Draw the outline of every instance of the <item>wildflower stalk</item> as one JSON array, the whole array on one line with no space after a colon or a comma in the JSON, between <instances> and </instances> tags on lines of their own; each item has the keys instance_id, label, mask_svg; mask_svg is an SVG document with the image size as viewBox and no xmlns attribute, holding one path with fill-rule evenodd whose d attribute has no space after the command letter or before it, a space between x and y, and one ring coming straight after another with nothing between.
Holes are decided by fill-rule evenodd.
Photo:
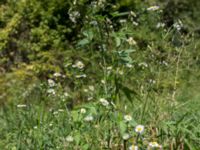
<instances>
[{"instance_id":1,"label":"wildflower stalk","mask_svg":"<svg viewBox=\"0 0 200 150\"><path fill-rule=\"evenodd\" d=\"M144 106L142 112L140 123L141 121L141 124L144 117L145 111L147 106L148 98L149 100L148 96L149 98L149 92L148 92L146 97Z\"/></svg>"},{"instance_id":2,"label":"wildflower stalk","mask_svg":"<svg viewBox=\"0 0 200 150\"><path fill-rule=\"evenodd\" d=\"M176 63L176 69L174 81L174 84L172 96L172 100L175 101L176 92L177 84L178 77L179 67L180 59L182 52L183 49L180 50L177 60L178 59Z\"/></svg>"}]
</instances>

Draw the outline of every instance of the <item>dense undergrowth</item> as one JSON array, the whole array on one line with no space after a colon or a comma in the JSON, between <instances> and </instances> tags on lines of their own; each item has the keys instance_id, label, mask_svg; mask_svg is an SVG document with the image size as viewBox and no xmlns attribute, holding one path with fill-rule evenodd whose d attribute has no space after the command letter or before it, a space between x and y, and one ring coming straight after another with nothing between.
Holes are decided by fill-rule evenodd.
<instances>
[{"instance_id":1,"label":"dense undergrowth","mask_svg":"<svg viewBox=\"0 0 200 150\"><path fill-rule=\"evenodd\" d=\"M200 62L199 58L200 54L199 30L198 25L200 21L198 8L200 4L197 0L175 0L163 1L121 0L117 1L111 0L106 1L102 0L94 1L90 0L70 1L62 0L58 1L22 0L17 1L11 0L2 0L0 4L0 109L0 149L16 150L63 149L87 150L110 149L125 149L138 150L149 149L184 150L198 150L200 146L200 101L199 68Z\"/></svg>"}]
</instances>

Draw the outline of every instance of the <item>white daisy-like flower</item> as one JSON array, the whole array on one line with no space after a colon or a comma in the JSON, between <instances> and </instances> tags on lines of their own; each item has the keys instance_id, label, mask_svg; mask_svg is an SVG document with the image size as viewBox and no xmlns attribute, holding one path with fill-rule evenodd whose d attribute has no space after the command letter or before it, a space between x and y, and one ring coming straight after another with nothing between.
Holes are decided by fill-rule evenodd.
<instances>
[{"instance_id":1,"label":"white daisy-like flower","mask_svg":"<svg viewBox=\"0 0 200 150\"><path fill-rule=\"evenodd\" d=\"M106 100L107 99L101 98L99 100L102 105L104 106L108 106L109 104L110 103Z\"/></svg>"},{"instance_id":2,"label":"white daisy-like flower","mask_svg":"<svg viewBox=\"0 0 200 150\"><path fill-rule=\"evenodd\" d=\"M90 122L94 120L93 116L91 115L89 115L85 117L84 120L88 122Z\"/></svg>"},{"instance_id":3,"label":"white daisy-like flower","mask_svg":"<svg viewBox=\"0 0 200 150\"><path fill-rule=\"evenodd\" d=\"M160 148L161 147L158 143L154 141L155 142L150 142L149 145L150 148Z\"/></svg>"},{"instance_id":4,"label":"white daisy-like flower","mask_svg":"<svg viewBox=\"0 0 200 150\"><path fill-rule=\"evenodd\" d=\"M155 11L160 9L160 7L158 6L152 6L146 9L149 11Z\"/></svg>"},{"instance_id":5,"label":"white daisy-like flower","mask_svg":"<svg viewBox=\"0 0 200 150\"><path fill-rule=\"evenodd\" d=\"M66 139L67 142L73 142L74 140L72 136L67 136Z\"/></svg>"},{"instance_id":6,"label":"white daisy-like flower","mask_svg":"<svg viewBox=\"0 0 200 150\"><path fill-rule=\"evenodd\" d=\"M49 89L48 88L47 93L55 95L55 90L53 89Z\"/></svg>"},{"instance_id":7,"label":"white daisy-like flower","mask_svg":"<svg viewBox=\"0 0 200 150\"><path fill-rule=\"evenodd\" d=\"M135 128L135 132L141 134L144 132L144 126L142 125L137 125Z\"/></svg>"},{"instance_id":8,"label":"white daisy-like flower","mask_svg":"<svg viewBox=\"0 0 200 150\"><path fill-rule=\"evenodd\" d=\"M140 24L137 22L133 21L133 23L132 21L133 25L138 26Z\"/></svg>"},{"instance_id":9,"label":"white daisy-like flower","mask_svg":"<svg viewBox=\"0 0 200 150\"><path fill-rule=\"evenodd\" d=\"M78 61L73 65L71 66L74 68L82 69L86 66L82 63L84 62Z\"/></svg>"},{"instance_id":10,"label":"white daisy-like flower","mask_svg":"<svg viewBox=\"0 0 200 150\"><path fill-rule=\"evenodd\" d=\"M53 115L57 115L58 113L58 111L54 111L53 114Z\"/></svg>"},{"instance_id":11,"label":"white daisy-like flower","mask_svg":"<svg viewBox=\"0 0 200 150\"><path fill-rule=\"evenodd\" d=\"M65 92L64 95L65 97L69 97L70 96L68 92Z\"/></svg>"},{"instance_id":12,"label":"white daisy-like flower","mask_svg":"<svg viewBox=\"0 0 200 150\"><path fill-rule=\"evenodd\" d=\"M88 89L84 89L83 91L87 93L88 91Z\"/></svg>"},{"instance_id":13,"label":"white daisy-like flower","mask_svg":"<svg viewBox=\"0 0 200 150\"><path fill-rule=\"evenodd\" d=\"M95 87L94 89L94 86L90 85L89 87L88 85L88 89L91 91L94 91Z\"/></svg>"},{"instance_id":14,"label":"white daisy-like flower","mask_svg":"<svg viewBox=\"0 0 200 150\"><path fill-rule=\"evenodd\" d=\"M58 77L63 76L59 73L57 72L53 74L54 77Z\"/></svg>"},{"instance_id":15,"label":"white daisy-like flower","mask_svg":"<svg viewBox=\"0 0 200 150\"><path fill-rule=\"evenodd\" d=\"M55 84L54 80L50 79L48 79L48 84L50 87L54 87L55 85Z\"/></svg>"},{"instance_id":16,"label":"white daisy-like flower","mask_svg":"<svg viewBox=\"0 0 200 150\"><path fill-rule=\"evenodd\" d=\"M112 66L109 66L105 69L109 70L112 70Z\"/></svg>"},{"instance_id":17,"label":"white daisy-like flower","mask_svg":"<svg viewBox=\"0 0 200 150\"><path fill-rule=\"evenodd\" d=\"M132 145L129 147L129 150L138 150L139 149L138 146Z\"/></svg>"},{"instance_id":18,"label":"white daisy-like flower","mask_svg":"<svg viewBox=\"0 0 200 150\"><path fill-rule=\"evenodd\" d=\"M77 11L73 11L69 13L69 17L72 22L75 23L77 22L77 18L80 17L80 13Z\"/></svg>"},{"instance_id":19,"label":"white daisy-like flower","mask_svg":"<svg viewBox=\"0 0 200 150\"><path fill-rule=\"evenodd\" d=\"M130 137L131 136L127 133L126 133L122 136L123 140L128 140Z\"/></svg>"},{"instance_id":20,"label":"white daisy-like flower","mask_svg":"<svg viewBox=\"0 0 200 150\"><path fill-rule=\"evenodd\" d=\"M149 65L145 62L142 62L138 64L139 66L145 68L143 67L147 68L148 66Z\"/></svg>"},{"instance_id":21,"label":"white daisy-like flower","mask_svg":"<svg viewBox=\"0 0 200 150\"><path fill-rule=\"evenodd\" d=\"M130 11L130 15L134 17L137 17L136 13L132 11Z\"/></svg>"},{"instance_id":22,"label":"white daisy-like flower","mask_svg":"<svg viewBox=\"0 0 200 150\"><path fill-rule=\"evenodd\" d=\"M128 45L136 45L137 44L135 40L134 41L133 37L129 37L126 41L130 44Z\"/></svg>"},{"instance_id":23,"label":"white daisy-like flower","mask_svg":"<svg viewBox=\"0 0 200 150\"><path fill-rule=\"evenodd\" d=\"M101 80L101 83L104 84L107 82L105 80Z\"/></svg>"},{"instance_id":24,"label":"white daisy-like flower","mask_svg":"<svg viewBox=\"0 0 200 150\"><path fill-rule=\"evenodd\" d=\"M156 28L161 28L165 27L165 23L163 23L159 22L158 24L157 22Z\"/></svg>"},{"instance_id":25,"label":"white daisy-like flower","mask_svg":"<svg viewBox=\"0 0 200 150\"><path fill-rule=\"evenodd\" d=\"M17 107L20 108L24 108L28 106L24 104L23 104L18 104Z\"/></svg>"},{"instance_id":26,"label":"white daisy-like flower","mask_svg":"<svg viewBox=\"0 0 200 150\"><path fill-rule=\"evenodd\" d=\"M87 100L90 101L94 98L92 97L88 97Z\"/></svg>"},{"instance_id":27,"label":"white daisy-like flower","mask_svg":"<svg viewBox=\"0 0 200 150\"><path fill-rule=\"evenodd\" d=\"M179 31L180 31L183 26L183 24L181 20L178 20L177 22L173 24L173 27Z\"/></svg>"},{"instance_id":28,"label":"white daisy-like flower","mask_svg":"<svg viewBox=\"0 0 200 150\"><path fill-rule=\"evenodd\" d=\"M54 95L56 94L54 89L49 89L48 88L47 93Z\"/></svg>"},{"instance_id":29,"label":"white daisy-like flower","mask_svg":"<svg viewBox=\"0 0 200 150\"><path fill-rule=\"evenodd\" d=\"M125 65L127 66L125 67L132 68L133 66L133 65L129 63Z\"/></svg>"},{"instance_id":30,"label":"white daisy-like flower","mask_svg":"<svg viewBox=\"0 0 200 150\"><path fill-rule=\"evenodd\" d=\"M132 116L130 115L125 115L124 118L125 122L130 122L132 120Z\"/></svg>"},{"instance_id":31,"label":"white daisy-like flower","mask_svg":"<svg viewBox=\"0 0 200 150\"><path fill-rule=\"evenodd\" d=\"M88 76L85 74L81 74L83 75L77 75L74 77L79 78L86 78Z\"/></svg>"},{"instance_id":32,"label":"white daisy-like flower","mask_svg":"<svg viewBox=\"0 0 200 150\"><path fill-rule=\"evenodd\" d=\"M119 22L122 23L126 23L128 21L125 19L120 19Z\"/></svg>"},{"instance_id":33,"label":"white daisy-like flower","mask_svg":"<svg viewBox=\"0 0 200 150\"><path fill-rule=\"evenodd\" d=\"M58 112L64 112L64 109L58 109Z\"/></svg>"},{"instance_id":34,"label":"white daisy-like flower","mask_svg":"<svg viewBox=\"0 0 200 150\"><path fill-rule=\"evenodd\" d=\"M86 113L86 109L85 108L81 108L80 111L81 114L85 114Z\"/></svg>"}]
</instances>

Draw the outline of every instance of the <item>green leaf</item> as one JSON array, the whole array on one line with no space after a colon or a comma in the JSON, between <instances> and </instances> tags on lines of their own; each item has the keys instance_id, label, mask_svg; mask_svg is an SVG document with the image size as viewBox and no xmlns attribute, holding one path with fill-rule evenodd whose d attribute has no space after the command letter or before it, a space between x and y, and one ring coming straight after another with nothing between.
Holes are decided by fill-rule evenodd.
<instances>
[{"instance_id":1,"label":"green leaf","mask_svg":"<svg viewBox=\"0 0 200 150\"><path fill-rule=\"evenodd\" d=\"M119 127L121 135L123 135L126 131L127 127L125 122L123 121L122 120L119 124Z\"/></svg>"},{"instance_id":2,"label":"green leaf","mask_svg":"<svg viewBox=\"0 0 200 150\"><path fill-rule=\"evenodd\" d=\"M120 84L121 88L121 89L130 101L132 99L131 96L132 94L137 95L139 95L132 89L131 89L128 87L124 85Z\"/></svg>"},{"instance_id":3,"label":"green leaf","mask_svg":"<svg viewBox=\"0 0 200 150\"><path fill-rule=\"evenodd\" d=\"M86 37L85 39L83 39L77 43L79 44L77 45L83 46L89 43L89 41Z\"/></svg>"},{"instance_id":4,"label":"green leaf","mask_svg":"<svg viewBox=\"0 0 200 150\"><path fill-rule=\"evenodd\" d=\"M121 44L121 41L119 37L117 37L115 38L116 44L116 45L118 48Z\"/></svg>"}]
</instances>

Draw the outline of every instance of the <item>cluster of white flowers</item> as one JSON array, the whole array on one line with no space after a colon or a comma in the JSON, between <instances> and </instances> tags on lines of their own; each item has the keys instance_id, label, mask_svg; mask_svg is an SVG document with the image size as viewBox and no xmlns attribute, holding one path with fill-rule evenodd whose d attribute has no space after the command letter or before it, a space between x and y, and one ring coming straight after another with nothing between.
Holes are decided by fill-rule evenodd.
<instances>
[{"instance_id":1,"label":"cluster of white flowers","mask_svg":"<svg viewBox=\"0 0 200 150\"><path fill-rule=\"evenodd\" d=\"M51 88L47 90L47 93L50 94L55 95L56 93L54 89Z\"/></svg>"},{"instance_id":2,"label":"cluster of white flowers","mask_svg":"<svg viewBox=\"0 0 200 150\"><path fill-rule=\"evenodd\" d=\"M104 106L108 106L109 104L110 103L106 100L107 99L101 98L99 100L102 105Z\"/></svg>"},{"instance_id":3,"label":"cluster of white flowers","mask_svg":"<svg viewBox=\"0 0 200 150\"><path fill-rule=\"evenodd\" d=\"M58 109L58 112L64 112L64 109Z\"/></svg>"},{"instance_id":4,"label":"cluster of white flowers","mask_svg":"<svg viewBox=\"0 0 200 150\"><path fill-rule=\"evenodd\" d=\"M94 91L95 90L94 86L90 85L89 87L88 85L88 89L91 91Z\"/></svg>"},{"instance_id":5,"label":"cluster of white flowers","mask_svg":"<svg viewBox=\"0 0 200 150\"><path fill-rule=\"evenodd\" d=\"M86 113L86 109L85 108L81 108L80 111L81 114L85 114Z\"/></svg>"},{"instance_id":6,"label":"cluster of white flowers","mask_svg":"<svg viewBox=\"0 0 200 150\"><path fill-rule=\"evenodd\" d=\"M78 61L76 63L71 66L74 68L82 69L86 66L82 63L84 62Z\"/></svg>"},{"instance_id":7,"label":"cluster of white flowers","mask_svg":"<svg viewBox=\"0 0 200 150\"><path fill-rule=\"evenodd\" d=\"M129 150L139 150L138 146L134 145L131 145L129 148Z\"/></svg>"},{"instance_id":8,"label":"cluster of white flowers","mask_svg":"<svg viewBox=\"0 0 200 150\"><path fill-rule=\"evenodd\" d=\"M146 9L149 11L155 11L160 9L160 7L158 6L152 6Z\"/></svg>"},{"instance_id":9,"label":"cluster of white flowers","mask_svg":"<svg viewBox=\"0 0 200 150\"><path fill-rule=\"evenodd\" d=\"M138 26L140 24L138 22L134 21L132 21L132 22L134 26Z\"/></svg>"},{"instance_id":10,"label":"cluster of white flowers","mask_svg":"<svg viewBox=\"0 0 200 150\"><path fill-rule=\"evenodd\" d=\"M106 69L109 71L112 70L112 66L108 66Z\"/></svg>"},{"instance_id":11,"label":"cluster of white flowers","mask_svg":"<svg viewBox=\"0 0 200 150\"><path fill-rule=\"evenodd\" d=\"M157 82L155 80L151 79L149 79L149 83L151 84L155 84Z\"/></svg>"},{"instance_id":12,"label":"cluster of white flowers","mask_svg":"<svg viewBox=\"0 0 200 150\"><path fill-rule=\"evenodd\" d=\"M183 26L183 24L181 20L178 20L177 22L173 24L173 26L176 30L180 31Z\"/></svg>"},{"instance_id":13,"label":"cluster of white flowers","mask_svg":"<svg viewBox=\"0 0 200 150\"><path fill-rule=\"evenodd\" d=\"M130 15L134 17L137 17L136 13L132 11L130 11Z\"/></svg>"},{"instance_id":14,"label":"cluster of white flowers","mask_svg":"<svg viewBox=\"0 0 200 150\"><path fill-rule=\"evenodd\" d=\"M130 44L128 45L136 45L137 44L135 40L134 41L133 37L129 37L126 41Z\"/></svg>"},{"instance_id":15,"label":"cluster of white flowers","mask_svg":"<svg viewBox=\"0 0 200 150\"><path fill-rule=\"evenodd\" d=\"M17 107L20 108L24 108L28 106L24 104L23 104L18 104Z\"/></svg>"},{"instance_id":16,"label":"cluster of white flowers","mask_svg":"<svg viewBox=\"0 0 200 150\"><path fill-rule=\"evenodd\" d=\"M90 122L94 120L93 116L91 115L89 115L85 117L84 120L85 121Z\"/></svg>"},{"instance_id":17,"label":"cluster of white flowers","mask_svg":"<svg viewBox=\"0 0 200 150\"><path fill-rule=\"evenodd\" d=\"M92 97L88 97L87 100L90 101L94 98Z\"/></svg>"},{"instance_id":18,"label":"cluster of white flowers","mask_svg":"<svg viewBox=\"0 0 200 150\"><path fill-rule=\"evenodd\" d=\"M164 28L165 27L165 23L163 23L159 22L158 24L157 22L156 28Z\"/></svg>"},{"instance_id":19,"label":"cluster of white flowers","mask_svg":"<svg viewBox=\"0 0 200 150\"><path fill-rule=\"evenodd\" d=\"M90 22L91 25L96 26L98 25L98 22L94 20Z\"/></svg>"},{"instance_id":20,"label":"cluster of white flowers","mask_svg":"<svg viewBox=\"0 0 200 150\"><path fill-rule=\"evenodd\" d=\"M122 75L124 74L123 70L122 70L119 68L117 68L117 74Z\"/></svg>"},{"instance_id":21,"label":"cluster of white flowers","mask_svg":"<svg viewBox=\"0 0 200 150\"><path fill-rule=\"evenodd\" d=\"M88 76L85 74L80 74L82 75L77 75L74 77L79 78L86 78Z\"/></svg>"},{"instance_id":22,"label":"cluster of white flowers","mask_svg":"<svg viewBox=\"0 0 200 150\"><path fill-rule=\"evenodd\" d=\"M126 23L128 21L125 19L121 19L118 21L122 24Z\"/></svg>"},{"instance_id":23,"label":"cluster of white flowers","mask_svg":"<svg viewBox=\"0 0 200 150\"><path fill-rule=\"evenodd\" d=\"M149 145L149 149L152 148L152 149L157 148L161 148L163 147L156 142L150 142Z\"/></svg>"},{"instance_id":24,"label":"cluster of white flowers","mask_svg":"<svg viewBox=\"0 0 200 150\"><path fill-rule=\"evenodd\" d=\"M72 136L67 136L66 139L67 142L73 142L74 140Z\"/></svg>"},{"instance_id":25,"label":"cluster of white flowers","mask_svg":"<svg viewBox=\"0 0 200 150\"><path fill-rule=\"evenodd\" d=\"M104 84L107 82L105 80L101 80L101 83Z\"/></svg>"},{"instance_id":26,"label":"cluster of white flowers","mask_svg":"<svg viewBox=\"0 0 200 150\"><path fill-rule=\"evenodd\" d=\"M143 68L143 69L148 67L148 64L146 62L142 62L137 65Z\"/></svg>"},{"instance_id":27,"label":"cluster of white flowers","mask_svg":"<svg viewBox=\"0 0 200 150\"><path fill-rule=\"evenodd\" d=\"M53 114L54 115L58 115L59 112L58 111L54 111Z\"/></svg>"},{"instance_id":28,"label":"cluster of white flowers","mask_svg":"<svg viewBox=\"0 0 200 150\"><path fill-rule=\"evenodd\" d=\"M100 7L104 7L106 1L104 0L97 0L99 1L95 1L91 2L91 6L94 8Z\"/></svg>"},{"instance_id":29,"label":"cluster of white flowers","mask_svg":"<svg viewBox=\"0 0 200 150\"><path fill-rule=\"evenodd\" d=\"M130 115L125 115L124 118L125 122L129 122L132 121L132 116Z\"/></svg>"},{"instance_id":30,"label":"cluster of white flowers","mask_svg":"<svg viewBox=\"0 0 200 150\"><path fill-rule=\"evenodd\" d=\"M78 22L77 21L77 18L80 17L80 13L77 11L71 11L73 12L69 11L69 14L68 12L70 20L74 23Z\"/></svg>"},{"instance_id":31,"label":"cluster of white flowers","mask_svg":"<svg viewBox=\"0 0 200 150\"><path fill-rule=\"evenodd\" d=\"M53 81L55 80L49 79L48 80L48 85L51 87L53 87L57 84Z\"/></svg>"},{"instance_id":32,"label":"cluster of white flowers","mask_svg":"<svg viewBox=\"0 0 200 150\"><path fill-rule=\"evenodd\" d=\"M131 68L133 67L133 65L129 63L128 64L127 62L126 67Z\"/></svg>"},{"instance_id":33,"label":"cluster of white flowers","mask_svg":"<svg viewBox=\"0 0 200 150\"><path fill-rule=\"evenodd\" d=\"M52 75L55 77L61 77L62 76L61 73L57 72Z\"/></svg>"}]
</instances>

